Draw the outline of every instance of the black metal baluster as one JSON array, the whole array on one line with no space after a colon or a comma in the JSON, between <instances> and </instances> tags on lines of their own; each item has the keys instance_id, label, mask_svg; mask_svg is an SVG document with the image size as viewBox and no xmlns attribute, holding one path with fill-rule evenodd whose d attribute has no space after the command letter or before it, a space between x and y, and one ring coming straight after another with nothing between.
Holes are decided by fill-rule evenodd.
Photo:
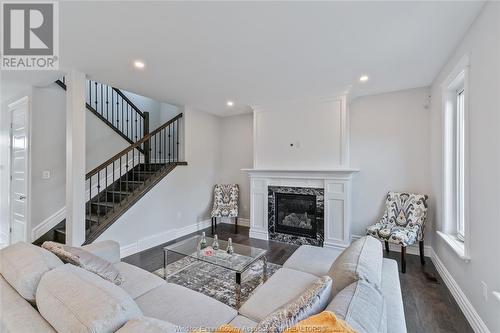
<instances>
[{"instance_id":1,"label":"black metal baluster","mask_svg":"<svg viewBox=\"0 0 500 333\"><path fill-rule=\"evenodd\" d=\"M108 201L107 190L108 192L108 182L107 184L108 176L108 166L110 165L106 165L105 170L105 181L104 198L104 202L107 203ZM107 214L107 204L106 206L106 216Z\"/></svg>"},{"instance_id":2,"label":"black metal baluster","mask_svg":"<svg viewBox=\"0 0 500 333\"><path fill-rule=\"evenodd\" d=\"M112 188L113 192L112 192L113 210L114 213L115 209L115 194L116 190L115 177L115 160L113 160L112 165L112 178L113 176Z\"/></svg>"},{"instance_id":3,"label":"black metal baluster","mask_svg":"<svg viewBox=\"0 0 500 333\"><path fill-rule=\"evenodd\" d=\"M129 176L128 172L129 167L129 163L128 158L129 154L127 151L126 156L126 163L125 168L126 166L126 173L125 171L126 177L126 183L128 189L129 187ZM133 190L132 191L133 193Z\"/></svg>"},{"instance_id":4,"label":"black metal baluster","mask_svg":"<svg viewBox=\"0 0 500 333\"><path fill-rule=\"evenodd\" d=\"M168 134L169 132L168 137L168 164L172 163L171 162L171 158L170 145L171 140L170 129L170 125L168 125Z\"/></svg>"},{"instance_id":5,"label":"black metal baluster","mask_svg":"<svg viewBox=\"0 0 500 333\"><path fill-rule=\"evenodd\" d=\"M167 150L168 152L167 145L167 136L166 129L161 130L164 131L163 141L162 145L163 144L164 155L163 159L162 164L166 165L167 163Z\"/></svg>"},{"instance_id":6,"label":"black metal baluster","mask_svg":"<svg viewBox=\"0 0 500 333\"><path fill-rule=\"evenodd\" d=\"M100 83L101 99L101 106L100 104L101 111L101 115L105 116L104 115L103 100L103 85L104 84Z\"/></svg>"},{"instance_id":7,"label":"black metal baluster","mask_svg":"<svg viewBox=\"0 0 500 333\"><path fill-rule=\"evenodd\" d=\"M178 163L179 159L179 121L181 120L177 119L176 122L176 128L177 126L176 133L176 139L177 155L177 160L176 160Z\"/></svg>"},{"instance_id":8,"label":"black metal baluster","mask_svg":"<svg viewBox=\"0 0 500 333\"><path fill-rule=\"evenodd\" d=\"M109 122L109 86L106 86L106 118Z\"/></svg>"},{"instance_id":9,"label":"black metal baluster","mask_svg":"<svg viewBox=\"0 0 500 333\"><path fill-rule=\"evenodd\" d=\"M97 98L97 82L95 82L95 111L98 112L98 108L97 107L98 103Z\"/></svg>"},{"instance_id":10,"label":"black metal baluster","mask_svg":"<svg viewBox=\"0 0 500 333\"><path fill-rule=\"evenodd\" d=\"M129 106L127 102L126 106L127 122L127 129L126 136L130 138L129 131L130 124L129 121L130 105Z\"/></svg>"},{"instance_id":11,"label":"black metal baluster","mask_svg":"<svg viewBox=\"0 0 500 333\"><path fill-rule=\"evenodd\" d=\"M134 167L135 161L135 149L132 149L132 171L131 169L132 175L132 180L135 181L136 181L135 176L135 165ZM138 178L137 180L139 180Z\"/></svg>"},{"instance_id":12,"label":"black metal baluster","mask_svg":"<svg viewBox=\"0 0 500 333\"><path fill-rule=\"evenodd\" d=\"M124 117L123 102L123 98L119 97L121 98L121 116L122 124L122 128L121 130L123 134L124 131Z\"/></svg>"},{"instance_id":13,"label":"black metal baluster","mask_svg":"<svg viewBox=\"0 0 500 333\"><path fill-rule=\"evenodd\" d=\"M120 125L119 108L118 94L116 94L116 117L117 123L116 127L119 131Z\"/></svg>"},{"instance_id":14,"label":"black metal baluster","mask_svg":"<svg viewBox=\"0 0 500 333\"><path fill-rule=\"evenodd\" d=\"M87 206L88 212L88 216L91 217L92 215L91 207L92 193L92 184L91 186L92 181L92 177L93 176L89 177L89 195L88 208ZM92 221L89 221L90 225L89 226L90 232L92 228Z\"/></svg>"},{"instance_id":15,"label":"black metal baluster","mask_svg":"<svg viewBox=\"0 0 500 333\"><path fill-rule=\"evenodd\" d=\"M97 225L99 225L100 215L100 180L100 171L98 171L97 176L97 210Z\"/></svg>"},{"instance_id":16,"label":"black metal baluster","mask_svg":"<svg viewBox=\"0 0 500 333\"><path fill-rule=\"evenodd\" d=\"M122 156L120 156L119 167L119 187L120 193L123 189L122 188ZM120 206L122 203L122 201L120 201ZM127 191L128 191L128 189L124 190Z\"/></svg>"}]
</instances>

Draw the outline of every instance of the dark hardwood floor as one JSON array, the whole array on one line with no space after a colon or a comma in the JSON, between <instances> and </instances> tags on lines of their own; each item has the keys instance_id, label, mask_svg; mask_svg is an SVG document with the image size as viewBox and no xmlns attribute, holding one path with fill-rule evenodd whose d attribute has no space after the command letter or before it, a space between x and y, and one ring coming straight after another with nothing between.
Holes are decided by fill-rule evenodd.
<instances>
[{"instance_id":1,"label":"dark hardwood floor","mask_svg":"<svg viewBox=\"0 0 500 333\"><path fill-rule=\"evenodd\" d=\"M403 297L408 333L468 333L473 331L457 304L437 272L430 258L426 258L426 266L421 266L419 257L414 255L407 255L407 270L405 274L399 273ZM226 240L231 237L234 243L244 244L267 249L269 262L281 265L290 257L298 247L278 242L251 239L248 235L249 228L240 226L235 230L235 225L219 224L217 230L218 238ZM194 235L192 234L125 258L122 260L152 272L162 267L164 258L163 247ZM388 254L384 251L384 256L399 261L400 254L394 251ZM208 228L204 230L209 237L212 231Z\"/></svg>"}]
</instances>

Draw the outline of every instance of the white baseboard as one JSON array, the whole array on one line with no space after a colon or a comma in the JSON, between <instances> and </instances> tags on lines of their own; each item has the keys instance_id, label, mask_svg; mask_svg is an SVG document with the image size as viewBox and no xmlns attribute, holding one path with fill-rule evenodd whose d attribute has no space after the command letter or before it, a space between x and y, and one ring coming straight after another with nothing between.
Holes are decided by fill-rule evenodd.
<instances>
[{"instance_id":1,"label":"white baseboard","mask_svg":"<svg viewBox=\"0 0 500 333\"><path fill-rule=\"evenodd\" d=\"M217 221L217 223L234 224L235 224L235 219L233 218L218 218ZM238 218L238 225L244 226L246 227L250 227L250 219L248 218Z\"/></svg>"},{"instance_id":2,"label":"white baseboard","mask_svg":"<svg viewBox=\"0 0 500 333\"><path fill-rule=\"evenodd\" d=\"M57 211L32 229L31 234L31 241L33 242L34 241L49 231L53 228L64 219L66 218L66 214L65 207L62 207Z\"/></svg>"},{"instance_id":3,"label":"white baseboard","mask_svg":"<svg viewBox=\"0 0 500 333\"><path fill-rule=\"evenodd\" d=\"M140 239L133 243L120 247L120 253L122 258L138 253L151 248L176 239L201 230L211 226L211 220L205 220L200 222L196 223L180 228L174 229L160 233Z\"/></svg>"},{"instance_id":4,"label":"white baseboard","mask_svg":"<svg viewBox=\"0 0 500 333\"><path fill-rule=\"evenodd\" d=\"M420 255L418 242L416 243L411 246L407 247L406 253L409 254L416 255ZM425 245L425 242L424 245L424 256L427 257L431 258L432 254L432 247L429 245ZM389 247L390 251L397 252L401 252L401 246L396 244L389 243ZM357 235L353 235L351 236L352 240L356 240L364 236Z\"/></svg>"},{"instance_id":5,"label":"white baseboard","mask_svg":"<svg viewBox=\"0 0 500 333\"><path fill-rule=\"evenodd\" d=\"M461 309L473 329L477 333L491 333L488 328L466 296L438 256L435 253L431 248L431 258L439 274L443 280Z\"/></svg>"},{"instance_id":6,"label":"white baseboard","mask_svg":"<svg viewBox=\"0 0 500 333\"><path fill-rule=\"evenodd\" d=\"M264 240L269 240L269 236L267 231L256 230L251 228L250 227L249 233L249 237L252 238Z\"/></svg>"}]
</instances>

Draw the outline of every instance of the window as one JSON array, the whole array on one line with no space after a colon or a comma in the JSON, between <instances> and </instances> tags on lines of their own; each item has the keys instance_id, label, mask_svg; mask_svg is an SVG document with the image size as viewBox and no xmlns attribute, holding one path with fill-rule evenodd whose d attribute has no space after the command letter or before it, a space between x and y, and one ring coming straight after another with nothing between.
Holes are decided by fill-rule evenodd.
<instances>
[{"instance_id":1,"label":"window","mask_svg":"<svg viewBox=\"0 0 500 333\"><path fill-rule=\"evenodd\" d=\"M467 187L468 183L467 174L467 157L468 153L467 136L468 93L467 89L468 69L468 59L464 58L442 85L443 93L443 209L442 224L438 234L464 259L468 260L467 250L468 238Z\"/></svg>"},{"instance_id":2,"label":"window","mask_svg":"<svg viewBox=\"0 0 500 333\"><path fill-rule=\"evenodd\" d=\"M462 241L464 241L464 204L465 206L464 197L464 152L465 149L464 144L464 117L465 95L465 91L462 85L456 94L456 106L455 111L456 115L455 134L456 139L455 146L455 156L456 154L455 168L454 172L456 176L455 184L456 190L455 196L456 222L456 228L457 238Z\"/></svg>"}]
</instances>

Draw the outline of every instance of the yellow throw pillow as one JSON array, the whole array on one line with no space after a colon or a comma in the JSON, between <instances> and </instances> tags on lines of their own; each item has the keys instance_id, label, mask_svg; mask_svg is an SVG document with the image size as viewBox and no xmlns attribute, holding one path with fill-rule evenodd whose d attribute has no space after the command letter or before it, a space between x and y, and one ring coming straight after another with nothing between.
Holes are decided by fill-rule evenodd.
<instances>
[{"instance_id":1,"label":"yellow throw pillow","mask_svg":"<svg viewBox=\"0 0 500 333\"><path fill-rule=\"evenodd\" d=\"M286 330L285 333L308 333L312 332L319 333L356 333L350 326L341 319L337 319L334 313L329 311L324 311L316 315L310 317L300 322L293 327Z\"/></svg>"}]
</instances>

